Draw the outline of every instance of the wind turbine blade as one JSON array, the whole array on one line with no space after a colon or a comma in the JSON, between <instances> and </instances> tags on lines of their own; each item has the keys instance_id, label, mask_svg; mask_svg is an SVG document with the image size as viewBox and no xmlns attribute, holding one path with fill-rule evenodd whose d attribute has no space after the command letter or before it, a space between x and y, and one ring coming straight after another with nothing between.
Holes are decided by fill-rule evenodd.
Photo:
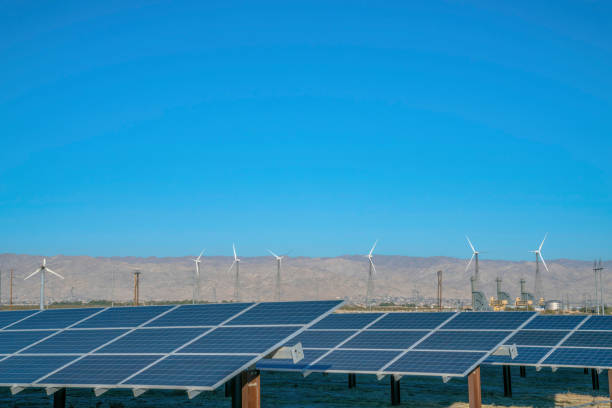
<instances>
[{"instance_id":1,"label":"wind turbine blade","mask_svg":"<svg viewBox=\"0 0 612 408\"><path fill-rule=\"evenodd\" d=\"M377 244L378 240L376 240L374 244L369 253L369 256L372 256L372 254Z\"/></svg>"},{"instance_id":2,"label":"wind turbine blade","mask_svg":"<svg viewBox=\"0 0 612 408\"><path fill-rule=\"evenodd\" d=\"M47 272L49 272L54 275L62 279L63 281L64 277L63 276L53 271L48 268L45 268Z\"/></svg>"},{"instance_id":3,"label":"wind turbine blade","mask_svg":"<svg viewBox=\"0 0 612 408\"><path fill-rule=\"evenodd\" d=\"M469 238L466 234L466 238L473 252L477 252L476 251L474 247L469 239Z\"/></svg>"},{"instance_id":4,"label":"wind turbine blade","mask_svg":"<svg viewBox=\"0 0 612 408\"><path fill-rule=\"evenodd\" d=\"M539 257L540 255L540 260L541 260L547 272L550 272L545 262L543 257L542 256L540 252Z\"/></svg>"},{"instance_id":5,"label":"wind turbine blade","mask_svg":"<svg viewBox=\"0 0 612 408\"><path fill-rule=\"evenodd\" d=\"M272 250L267 249L268 252L273 256L278 259L279 257L278 255L271 251Z\"/></svg>"},{"instance_id":6,"label":"wind turbine blade","mask_svg":"<svg viewBox=\"0 0 612 408\"><path fill-rule=\"evenodd\" d=\"M235 261L237 258L237 256L235 246L236 245L232 244L234 257Z\"/></svg>"},{"instance_id":7,"label":"wind turbine blade","mask_svg":"<svg viewBox=\"0 0 612 408\"><path fill-rule=\"evenodd\" d=\"M200 254L197 258L198 262L199 261L203 254L205 250L206 249L203 249Z\"/></svg>"},{"instance_id":8,"label":"wind turbine blade","mask_svg":"<svg viewBox=\"0 0 612 408\"><path fill-rule=\"evenodd\" d=\"M26 280L40 272L42 269L42 267L39 267L36 271L32 273L25 278L23 279Z\"/></svg>"},{"instance_id":9,"label":"wind turbine blade","mask_svg":"<svg viewBox=\"0 0 612 408\"><path fill-rule=\"evenodd\" d=\"M475 255L475 253L473 253L472 256L469 261L466 267L465 272L467 272L467 270L468 270Z\"/></svg>"},{"instance_id":10,"label":"wind turbine blade","mask_svg":"<svg viewBox=\"0 0 612 408\"><path fill-rule=\"evenodd\" d=\"M234 264L238 261L234 260L231 265L228 269L227 272L230 272L234 265Z\"/></svg>"},{"instance_id":11,"label":"wind turbine blade","mask_svg":"<svg viewBox=\"0 0 612 408\"><path fill-rule=\"evenodd\" d=\"M372 267L374 274L377 274L377 272L374 264L372 260L373 259L370 259L370 263Z\"/></svg>"},{"instance_id":12,"label":"wind turbine blade","mask_svg":"<svg viewBox=\"0 0 612 408\"><path fill-rule=\"evenodd\" d=\"M546 233L544 238L541 243L538 249L538 251L541 251L543 245L545 240L546 240L548 233Z\"/></svg>"}]
</instances>

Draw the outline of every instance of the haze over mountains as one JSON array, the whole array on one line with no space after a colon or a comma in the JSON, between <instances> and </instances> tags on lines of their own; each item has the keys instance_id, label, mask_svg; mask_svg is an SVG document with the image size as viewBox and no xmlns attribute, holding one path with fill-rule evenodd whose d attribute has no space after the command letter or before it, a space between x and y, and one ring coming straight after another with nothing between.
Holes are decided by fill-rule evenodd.
<instances>
[{"instance_id":1,"label":"haze over mountains","mask_svg":"<svg viewBox=\"0 0 612 408\"><path fill-rule=\"evenodd\" d=\"M48 266L64 276L64 281L50 275L47 279L47 296L50 301L85 301L111 299L112 275L115 270L114 300L127 301L133 299L133 270L142 271L140 292L142 301L174 301L191 299L194 268L192 257L169 257L165 258L62 256L47 257ZM473 265L465 272L467 260L447 257L417 257L378 255L375 259L376 269L374 297L379 300L411 301L435 296L437 270L443 270L443 294L447 305L459 299L469 304L470 294L469 277L473 272ZM368 263L364 256L349 255L330 258L288 257L283 261L283 300L345 298L354 302L363 301L366 290ZM544 293L547 299L569 295L571 303L578 304L593 293L593 275L591 262L561 259L547 261L550 271L543 270ZM0 254L0 269L2 273L2 303L8 302L9 270L14 268L13 298L15 303L38 303L40 280L36 277L23 281L25 277L40 265L43 256ZM525 277L529 291L533 291L535 265L533 261L510 261L481 259L480 264L482 287L487 297L495 296L495 277L503 277L503 289L513 298L519 295L519 278ZM241 278L242 300L274 300L276 262L271 256L241 258L240 274ZM222 256L203 257L201 267L201 301L225 300L231 300L233 295L233 271L227 271L234 258ZM604 276L606 293L610 284Z\"/></svg>"}]
</instances>

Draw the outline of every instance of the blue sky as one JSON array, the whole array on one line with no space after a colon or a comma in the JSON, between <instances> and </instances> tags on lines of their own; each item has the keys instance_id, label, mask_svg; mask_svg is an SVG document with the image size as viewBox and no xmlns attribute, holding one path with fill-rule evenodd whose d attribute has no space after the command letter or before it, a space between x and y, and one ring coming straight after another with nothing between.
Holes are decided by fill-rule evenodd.
<instances>
[{"instance_id":1,"label":"blue sky","mask_svg":"<svg viewBox=\"0 0 612 408\"><path fill-rule=\"evenodd\" d=\"M377 237L381 254L469 256L465 233L491 258L528 259L546 231L551 233L543 251L546 258L611 259L612 203L612 47L611 2L601 1L510 1L335 2L310 0L303 2L71 2L0 1L0 251L34 254L173 256L198 253L203 246L210 254L229 255L234 241L244 256L264 255L266 248L295 255L324 256L366 252Z\"/></svg>"}]
</instances>

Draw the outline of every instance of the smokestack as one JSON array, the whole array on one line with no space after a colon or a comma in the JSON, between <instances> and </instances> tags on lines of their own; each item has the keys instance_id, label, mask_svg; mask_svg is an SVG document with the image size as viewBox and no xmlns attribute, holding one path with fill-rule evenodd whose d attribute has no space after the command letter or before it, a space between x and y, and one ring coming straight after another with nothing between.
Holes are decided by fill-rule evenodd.
<instances>
[{"instance_id":1,"label":"smokestack","mask_svg":"<svg viewBox=\"0 0 612 408\"><path fill-rule=\"evenodd\" d=\"M135 271L134 274L134 298L133 303L134 301L134 306L138 306L139 304L139 277L141 273L140 271Z\"/></svg>"},{"instance_id":2,"label":"smokestack","mask_svg":"<svg viewBox=\"0 0 612 408\"><path fill-rule=\"evenodd\" d=\"M502 279L499 277L496 278L497 290L497 300L500 300L501 296L501 287Z\"/></svg>"},{"instance_id":3,"label":"smokestack","mask_svg":"<svg viewBox=\"0 0 612 408\"><path fill-rule=\"evenodd\" d=\"M520 286L521 300L526 300L524 294L526 293L525 288L525 279L521 278L520 281Z\"/></svg>"},{"instance_id":4,"label":"smokestack","mask_svg":"<svg viewBox=\"0 0 612 408\"><path fill-rule=\"evenodd\" d=\"M442 309L442 272L440 269L437 273L438 283L438 310L441 311Z\"/></svg>"}]
</instances>

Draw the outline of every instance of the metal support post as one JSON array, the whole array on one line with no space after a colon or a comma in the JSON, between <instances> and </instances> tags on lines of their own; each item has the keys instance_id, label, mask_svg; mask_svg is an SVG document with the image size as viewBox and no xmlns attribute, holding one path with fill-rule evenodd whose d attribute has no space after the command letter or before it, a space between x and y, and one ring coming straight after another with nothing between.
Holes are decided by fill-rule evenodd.
<instances>
[{"instance_id":1,"label":"metal support post","mask_svg":"<svg viewBox=\"0 0 612 408\"><path fill-rule=\"evenodd\" d=\"M587 375L588 375L589 371L589 369L588 368L584 368L584 374Z\"/></svg>"},{"instance_id":2,"label":"metal support post","mask_svg":"<svg viewBox=\"0 0 612 408\"><path fill-rule=\"evenodd\" d=\"M506 365L505 365L501 368L503 368L503 376L504 392L504 396L507 397L512 397L511 375L511 367Z\"/></svg>"},{"instance_id":3,"label":"metal support post","mask_svg":"<svg viewBox=\"0 0 612 408\"><path fill-rule=\"evenodd\" d=\"M593 390L599 390L599 380L597 370L592 368L591 371L592 380L592 384Z\"/></svg>"},{"instance_id":4,"label":"metal support post","mask_svg":"<svg viewBox=\"0 0 612 408\"><path fill-rule=\"evenodd\" d=\"M612 370L608 370L607 374L608 374L609 395L610 400L611 398L610 407L612 408Z\"/></svg>"},{"instance_id":5,"label":"metal support post","mask_svg":"<svg viewBox=\"0 0 612 408\"><path fill-rule=\"evenodd\" d=\"M231 387L232 401L232 408L242 408L243 404L242 397L242 374L237 374L231 382L232 383Z\"/></svg>"},{"instance_id":6,"label":"metal support post","mask_svg":"<svg viewBox=\"0 0 612 408\"><path fill-rule=\"evenodd\" d=\"M233 393L233 387L234 379L231 379L225 383L225 398L232 397Z\"/></svg>"},{"instance_id":7,"label":"metal support post","mask_svg":"<svg viewBox=\"0 0 612 408\"><path fill-rule=\"evenodd\" d=\"M526 377L526 370L525 366L520 366L520 377Z\"/></svg>"},{"instance_id":8,"label":"metal support post","mask_svg":"<svg viewBox=\"0 0 612 408\"><path fill-rule=\"evenodd\" d=\"M356 388L356 374L353 373L349 373L348 376L348 387L349 389Z\"/></svg>"},{"instance_id":9,"label":"metal support post","mask_svg":"<svg viewBox=\"0 0 612 408\"><path fill-rule=\"evenodd\" d=\"M390 374L390 385L391 401L391 405L396 406L396 405L400 405L401 401L400 392L400 380L396 380L394 376Z\"/></svg>"},{"instance_id":10,"label":"metal support post","mask_svg":"<svg viewBox=\"0 0 612 408\"><path fill-rule=\"evenodd\" d=\"M53 396L53 408L65 408L66 404L66 390L67 389L63 388L54 393Z\"/></svg>"},{"instance_id":11,"label":"metal support post","mask_svg":"<svg viewBox=\"0 0 612 408\"><path fill-rule=\"evenodd\" d=\"M481 387L480 367L478 367L468 375L468 386L469 404L469 408L481 408L482 404Z\"/></svg>"},{"instance_id":12,"label":"metal support post","mask_svg":"<svg viewBox=\"0 0 612 408\"><path fill-rule=\"evenodd\" d=\"M242 385L240 390L242 395L242 408L261 408L260 393L260 372L257 370L247 370L241 374L241 381Z\"/></svg>"}]
</instances>

